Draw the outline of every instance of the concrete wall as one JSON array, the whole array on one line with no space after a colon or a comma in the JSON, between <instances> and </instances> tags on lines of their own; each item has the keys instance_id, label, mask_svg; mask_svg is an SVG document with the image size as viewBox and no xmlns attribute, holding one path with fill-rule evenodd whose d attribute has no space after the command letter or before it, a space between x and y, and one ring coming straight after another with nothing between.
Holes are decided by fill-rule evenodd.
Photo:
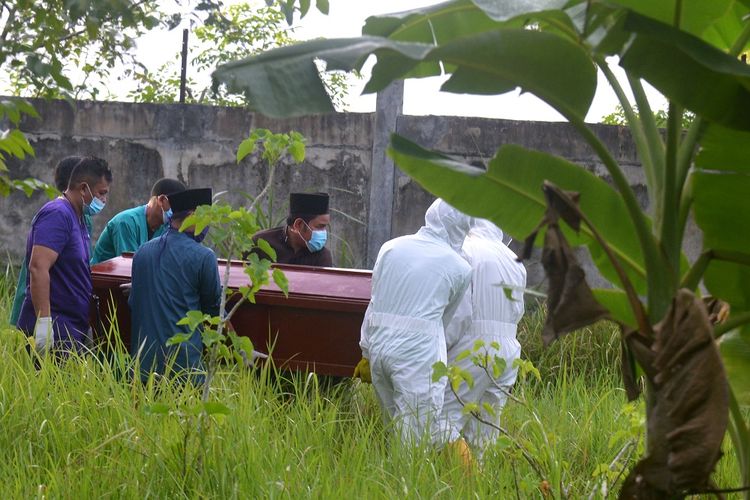
<instances>
[{"instance_id":1,"label":"concrete wall","mask_svg":"<svg viewBox=\"0 0 750 500\"><path fill-rule=\"evenodd\" d=\"M10 163L12 177L34 176L51 182L54 165L62 157L73 154L93 154L107 159L115 175L112 194L104 212L95 219L95 236L110 217L121 210L146 201L152 182L163 176L177 177L193 187L212 186L215 192L227 190L226 199L235 204L246 202L243 193L257 194L269 174L256 155L237 165L234 153L251 128L264 127L278 133L296 129L307 138L307 157L301 166L282 165L277 171L274 184L274 218L280 220L287 212L289 191L326 191L331 194L333 250L335 265L366 268L368 251L367 222L388 228L379 218L392 210L390 237L413 232L422 225L424 211L434 198L400 171L385 177L376 175L376 182L371 184L372 158L381 158L375 169L382 168L382 124L375 114L335 114L276 121L240 109L197 106L51 101L33 102L42 119L29 119L22 125L36 151L36 157ZM593 152L568 124L431 116L400 116L396 113L396 131L424 146L449 155L486 163L501 144L512 143L560 155L606 178L606 172ZM0 254L21 255L32 216L47 199L40 193L28 198L18 193L0 200ZM623 128L598 125L593 128L625 170L642 202L646 203L645 183L630 135ZM543 279L539 264L528 263L530 285ZM700 249L699 232L691 231L691 255ZM378 189L393 193L391 199L372 195ZM383 206L370 207L371 200L376 200ZM371 240L370 255L378 250Z\"/></svg>"}]
</instances>

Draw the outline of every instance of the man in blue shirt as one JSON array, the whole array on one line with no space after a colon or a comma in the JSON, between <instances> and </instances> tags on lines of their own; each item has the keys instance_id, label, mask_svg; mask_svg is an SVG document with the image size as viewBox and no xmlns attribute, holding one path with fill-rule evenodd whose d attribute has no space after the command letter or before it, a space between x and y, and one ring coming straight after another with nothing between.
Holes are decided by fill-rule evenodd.
<instances>
[{"instance_id":1,"label":"man in blue shirt","mask_svg":"<svg viewBox=\"0 0 750 500\"><path fill-rule=\"evenodd\" d=\"M147 204L125 210L115 215L107 224L97 241L91 262L92 265L119 256L125 252L134 252L151 239L160 236L167 228L172 211L167 196L186 189L185 185L176 179L162 178L153 185L150 198Z\"/></svg>"},{"instance_id":2,"label":"man in blue shirt","mask_svg":"<svg viewBox=\"0 0 750 500\"><path fill-rule=\"evenodd\" d=\"M163 235L144 244L134 255L132 267L132 287L128 298L132 314L131 355L139 359L141 381L146 382L151 372L166 375L170 367L174 373L187 376L191 381L199 384L203 382L202 353L202 341L200 331L190 332L187 325L176 325L190 310L197 310L210 315L218 315L221 301L221 287L216 256L213 251L201 244L206 232L195 234L191 227L179 233L180 224L199 206L212 204L212 192L210 188L185 190L168 196L173 212L170 227ZM166 342L177 333L194 333L189 340L177 345L167 346Z\"/></svg>"}]
</instances>

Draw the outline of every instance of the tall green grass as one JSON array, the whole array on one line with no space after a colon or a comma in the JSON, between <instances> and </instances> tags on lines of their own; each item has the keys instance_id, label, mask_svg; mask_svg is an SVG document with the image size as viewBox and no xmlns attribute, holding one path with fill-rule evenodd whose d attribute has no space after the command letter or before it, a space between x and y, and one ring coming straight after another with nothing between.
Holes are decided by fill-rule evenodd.
<instances>
[{"instance_id":1,"label":"tall green grass","mask_svg":"<svg viewBox=\"0 0 750 500\"><path fill-rule=\"evenodd\" d=\"M505 439L489 450L481 468L468 476L450 456L431 449L414 450L402 447L383 424L371 386L348 381L333 387L323 386L314 375L285 376L266 368L255 370L224 367L211 397L229 406L231 413L215 417L201 442L194 420L179 413L200 397L199 390L176 385L146 386L123 379L130 362L122 352L105 362L89 356L56 363L47 360L37 371L25 348L26 338L7 326L7 310L14 281L0 278L0 355L4 361L0 376L0 449L5 453L0 465L0 491L13 498L46 497L189 498L359 498L460 498L477 497L526 498L543 496L546 485ZM609 469L619 451L631 441L637 446L643 408L626 404L616 371L618 345L611 326L603 325L569 336L544 352L536 345L541 315L525 318L520 334L525 356L538 364L543 381L517 383L513 394L529 403L529 408L510 402L502 415L502 425L540 461L552 495L576 498L603 497L602 477L615 478L621 465L632 465L635 456L626 454ZM731 453L725 453L718 479L719 485L738 485ZM160 404L173 409L168 416L152 412Z\"/></svg>"}]
</instances>

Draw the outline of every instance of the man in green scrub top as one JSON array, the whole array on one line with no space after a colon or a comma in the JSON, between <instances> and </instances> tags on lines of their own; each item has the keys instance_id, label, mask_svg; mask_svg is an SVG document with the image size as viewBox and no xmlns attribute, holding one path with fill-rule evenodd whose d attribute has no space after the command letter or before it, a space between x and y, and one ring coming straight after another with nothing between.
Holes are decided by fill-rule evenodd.
<instances>
[{"instance_id":1,"label":"man in green scrub top","mask_svg":"<svg viewBox=\"0 0 750 500\"><path fill-rule=\"evenodd\" d=\"M163 178L155 183L151 191L151 197L147 204L125 210L117 214L109 221L98 239L91 261L91 265L119 256L125 252L134 252L149 240L162 234L168 226L172 211L168 199L168 195L186 190L185 184L175 179Z\"/></svg>"}]
</instances>

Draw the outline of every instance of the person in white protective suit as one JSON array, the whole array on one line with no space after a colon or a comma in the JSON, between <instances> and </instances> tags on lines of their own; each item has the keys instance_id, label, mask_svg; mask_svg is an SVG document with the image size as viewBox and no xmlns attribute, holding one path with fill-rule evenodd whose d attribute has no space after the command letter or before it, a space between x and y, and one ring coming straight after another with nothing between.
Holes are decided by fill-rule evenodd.
<instances>
[{"instance_id":1,"label":"person in white protective suit","mask_svg":"<svg viewBox=\"0 0 750 500\"><path fill-rule=\"evenodd\" d=\"M476 402L482 407L484 403L491 405L495 412L495 418L483 411L483 418L497 422L510 390L516 379L517 370L513 365L520 355L521 348L516 338L517 325L524 313L523 290L526 285L526 271L514 252L503 243L503 232L490 221L474 218L469 232L462 247L462 254L472 267L472 280L452 320L446 327L448 364L460 366L473 376L474 384L470 389L466 383L462 383L457 393L464 403ZM498 436L497 430L462 412L463 407L449 386L447 385L443 409L443 419L451 442L458 440L462 434L480 455L489 443L494 442ZM475 343L480 340L485 344L476 354L482 356L486 353L492 361L496 355L505 360L506 368L494 381L483 368L475 365L470 356L457 361L457 357L464 351L472 351ZM507 296L504 289L511 289L511 299Z\"/></svg>"},{"instance_id":2,"label":"person in white protective suit","mask_svg":"<svg viewBox=\"0 0 750 500\"><path fill-rule=\"evenodd\" d=\"M385 243L380 249L372 274L372 296L364 319L360 344L364 357L368 359L372 383L386 420L394 422L404 443L413 444L427 437L434 444L441 445L440 419L446 381L445 376L438 382L432 382L433 363L447 360L444 332L444 324L448 323L469 284L471 270L466 261L458 254L470 224L470 218L438 198L428 209L425 215L425 224L416 234L399 237Z\"/></svg>"}]
</instances>

